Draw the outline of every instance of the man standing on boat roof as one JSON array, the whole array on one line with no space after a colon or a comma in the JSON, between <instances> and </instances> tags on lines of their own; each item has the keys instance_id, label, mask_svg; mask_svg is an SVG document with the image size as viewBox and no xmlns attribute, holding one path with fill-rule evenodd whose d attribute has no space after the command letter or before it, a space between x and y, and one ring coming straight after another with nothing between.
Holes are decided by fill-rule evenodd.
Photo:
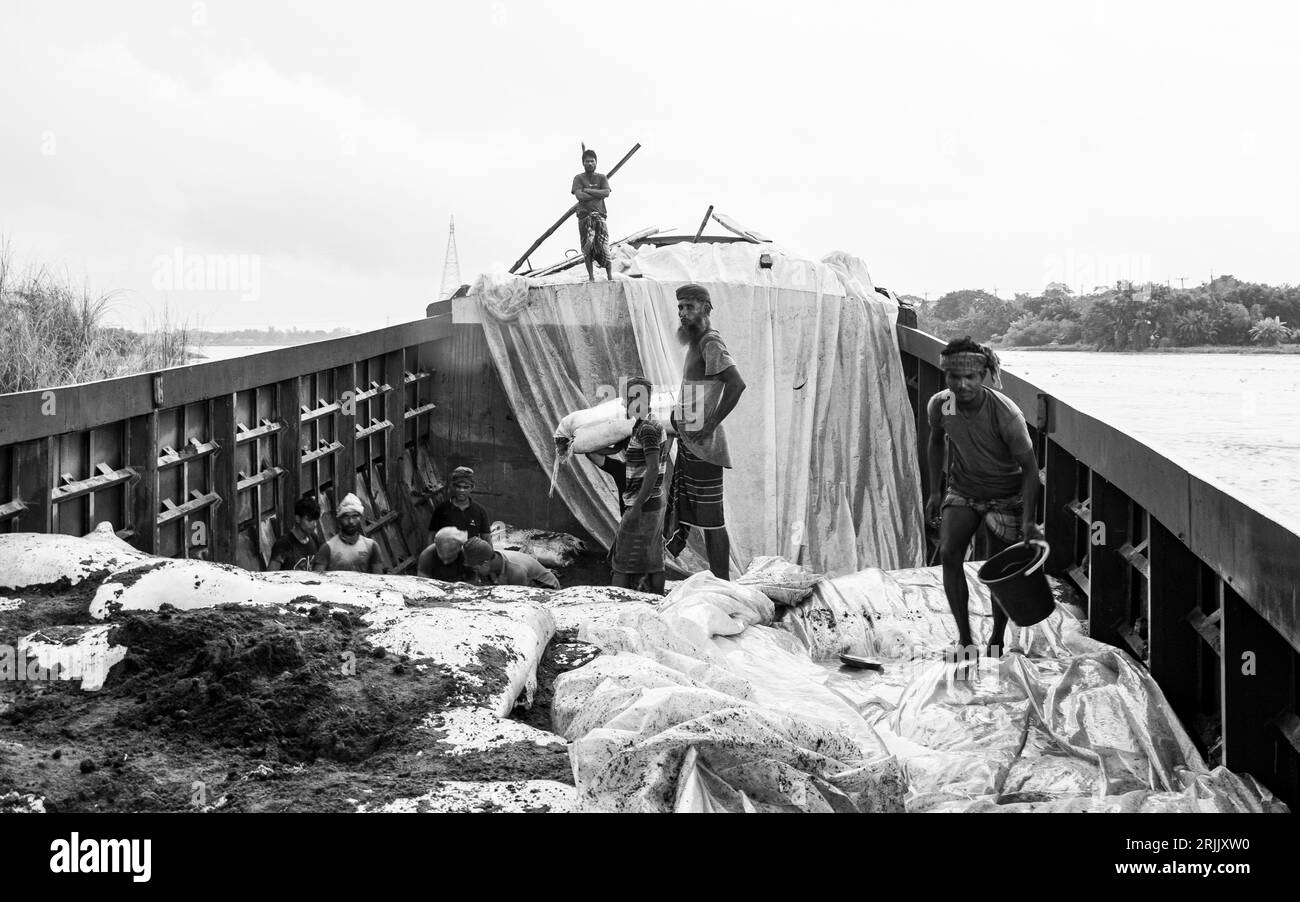
<instances>
[{"instance_id":1,"label":"man standing on boat roof","mask_svg":"<svg viewBox=\"0 0 1300 902\"><path fill-rule=\"evenodd\" d=\"M926 505L926 520L940 519L940 554L945 592L958 629L958 644L969 660L974 645L968 614L969 590L963 564L969 546L981 522L986 526L996 553L1020 541L1041 541L1045 535L1034 519L1040 483L1037 462L1025 420L1015 403L992 386L1001 387L999 361L993 350L966 337L949 342L939 358L947 387L928 400L927 416L931 431L927 450L930 493ZM994 598L992 629L989 636L990 654L999 657L1009 617ZM939 494L946 447L947 453L947 493Z\"/></svg>"},{"instance_id":2,"label":"man standing on boat roof","mask_svg":"<svg viewBox=\"0 0 1300 902\"><path fill-rule=\"evenodd\" d=\"M710 326L711 298L706 288L694 283L680 286L676 291L680 324L677 334L680 342L687 346L682 385L672 420L680 444L669 489L669 510L665 518L664 534L668 536L667 551L676 556L684 549L692 525L703 529L711 573L722 579L729 579L729 540L723 510L723 469L732 467L722 422L735 407L746 386L719 333Z\"/></svg>"},{"instance_id":3,"label":"man standing on boat roof","mask_svg":"<svg viewBox=\"0 0 1300 902\"><path fill-rule=\"evenodd\" d=\"M609 179L603 174L596 172L597 156L594 150L586 149L582 155L583 172L575 176L572 183L571 192L578 201L577 217L582 251L589 281L594 281L593 261L606 270L607 279L612 280L612 271L608 248L608 233L605 200L611 193Z\"/></svg>"}]
</instances>

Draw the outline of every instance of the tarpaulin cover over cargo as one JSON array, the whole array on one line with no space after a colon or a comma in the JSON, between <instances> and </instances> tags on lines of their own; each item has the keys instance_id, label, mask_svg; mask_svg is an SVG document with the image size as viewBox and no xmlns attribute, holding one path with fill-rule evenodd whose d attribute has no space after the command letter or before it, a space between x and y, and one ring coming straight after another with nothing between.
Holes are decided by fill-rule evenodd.
<instances>
[{"instance_id":1,"label":"tarpaulin cover over cargo","mask_svg":"<svg viewBox=\"0 0 1300 902\"><path fill-rule=\"evenodd\" d=\"M1091 639L1064 604L1039 626L1017 632L1004 659L983 659L967 680L938 655L953 633L937 568L863 571L827 580L767 557L735 583L696 573L665 598L606 587L573 587L556 592L522 587L479 588L407 577L363 574L252 573L226 564L152 557L129 548L105 528L88 537L0 533L0 636L28 649L45 667L62 664L53 684L5 683L0 701L0 810L36 810L77 797L94 775L77 774L73 749L130 748L111 770L115 799L139 785L146 793L121 802L127 811L169 792L187 806L194 769L209 754L220 772L205 810L332 810L845 811L1285 811L1254 779L1206 764L1151 677L1122 652ZM505 716L534 700L539 660L557 632L587 643L588 659L554 680L549 732ZM829 660L841 650L878 656L884 672L848 672ZM971 579L977 637L987 634L990 606L987 590ZM179 670L142 692L140 680L169 660ZM281 720L295 697L310 702L309 719ZM345 646L317 644L339 619L345 622ZM252 617L262 626L240 643L229 627ZM51 728L78 711L78 733ZM778 620L779 599L800 602ZM372 708L398 688L393 707ZM174 642L196 628L188 646Z\"/></svg>"},{"instance_id":2,"label":"tarpaulin cover over cargo","mask_svg":"<svg viewBox=\"0 0 1300 902\"><path fill-rule=\"evenodd\" d=\"M539 281L512 276L481 277L468 297L452 302L456 321L480 320L512 410L543 469L556 472L556 492L591 535L607 545L613 540L617 510L606 478L580 455L557 468L553 434L562 418L621 392L623 378L644 374L658 389L678 389L686 350L677 340L676 289L689 281L704 285L712 297L712 326L720 332L748 387L724 425L734 468L725 472L725 505L735 573L743 572L755 555L778 554L822 572L847 573L869 566L892 568L922 565L924 537L915 434L895 333L897 305L875 291L863 261L839 252L819 262L790 254L771 244L705 242L641 248L623 263L637 279L618 274L613 282L573 281L572 273ZM763 254L771 256L771 268L759 266Z\"/></svg>"}]
</instances>

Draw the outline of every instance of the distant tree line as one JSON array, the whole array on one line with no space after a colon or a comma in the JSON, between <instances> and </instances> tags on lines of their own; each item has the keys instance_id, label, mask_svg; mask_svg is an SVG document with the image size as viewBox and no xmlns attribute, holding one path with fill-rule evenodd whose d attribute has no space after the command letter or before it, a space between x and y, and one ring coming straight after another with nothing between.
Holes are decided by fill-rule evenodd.
<instances>
[{"instance_id":1,"label":"distant tree line","mask_svg":"<svg viewBox=\"0 0 1300 902\"><path fill-rule=\"evenodd\" d=\"M353 330L338 328L331 330L305 330L294 327L283 329L268 326L262 329L247 329L224 331L192 330L190 334L193 342L199 345L278 345L287 346L346 336L356 334Z\"/></svg>"},{"instance_id":2,"label":"distant tree line","mask_svg":"<svg viewBox=\"0 0 1300 902\"><path fill-rule=\"evenodd\" d=\"M1085 346L1100 350L1142 350L1158 347L1182 347L1204 345L1276 345L1300 339L1300 330L1291 327L1300 323L1300 286L1274 286L1245 282L1226 274L1196 288L1174 289L1165 284L1124 284L1078 297L1064 283L1050 283L1041 295L1018 294L1010 301L985 291L970 289L949 292L931 303L910 295L903 298L916 306L920 329L945 338L970 334L976 340L1002 346Z\"/></svg>"}]
</instances>

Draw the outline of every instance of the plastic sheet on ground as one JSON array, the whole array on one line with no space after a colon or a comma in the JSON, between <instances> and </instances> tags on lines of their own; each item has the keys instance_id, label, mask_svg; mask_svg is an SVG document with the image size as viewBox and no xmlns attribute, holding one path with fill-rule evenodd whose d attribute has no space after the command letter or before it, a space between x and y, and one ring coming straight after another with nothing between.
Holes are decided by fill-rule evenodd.
<instances>
[{"instance_id":1,"label":"plastic sheet on ground","mask_svg":"<svg viewBox=\"0 0 1300 902\"><path fill-rule=\"evenodd\" d=\"M724 492L734 573L743 573L755 556L779 554L824 573L854 572L865 566L893 568L922 564L923 534L919 476L915 461L915 428L895 337L896 305L875 291L862 260L836 253L819 262L790 253L775 245L682 243L660 248L641 247L635 261L644 278L575 283L561 277L554 280L483 280L468 298L453 301L453 315L478 318L514 415L544 472L556 474L556 491L593 538L609 548L619 515L604 475L580 454L558 467L554 428L568 414L588 408L628 375L646 375L658 390L676 390L681 383L684 349L677 339L676 288L687 281L705 284L713 298L713 318L748 386L725 426L734 467L726 473ZM697 529L691 545L696 555L704 548ZM771 269L759 268L759 254L772 256ZM700 557L686 557L688 565L702 570Z\"/></svg>"},{"instance_id":2,"label":"plastic sheet on ground","mask_svg":"<svg viewBox=\"0 0 1300 902\"><path fill-rule=\"evenodd\" d=\"M110 669L126 657L127 646L111 644L109 635L110 627L106 625L66 625L47 628L19 639L17 649L18 661L30 660L57 680L79 680L83 691L97 691L101 689Z\"/></svg>"},{"instance_id":3,"label":"plastic sheet on ground","mask_svg":"<svg viewBox=\"0 0 1300 902\"><path fill-rule=\"evenodd\" d=\"M54 534L20 533L0 534L0 587L15 590L65 582L70 587L96 576L101 577L134 563L152 559L116 536L110 525L105 523L84 537Z\"/></svg>"},{"instance_id":4,"label":"plastic sheet on ground","mask_svg":"<svg viewBox=\"0 0 1300 902\"><path fill-rule=\"evenodd\" d=\"M581 803L588 810L640 811L700 810L877 811L900 810L903 786L898 766L874 731L849 703L825 686L825 676L790 635L769 626L774 604L760 592L700 573L685 581L660 605L632 604L598 614L581 625L577 638L597 645L605 654L580 669L562 675L554 686L553 721L568 739Z\"/></svg>"},{"instance_id":5,"label":"plastic sheet on ground","mask_svg":"<svg viewBox=\"0 0 1300 902\"><path fill-rule=\"evenodd\" d=\"M823 576L775 555L766 555L753 558L747 571L735 580L739 584L757 588L778 605L795 606L805 599Z\"/></svg>"},{"instance_id":6,"label":"plastic sheet on ground","mask_svg":"<svg viewBox=\"0 0 1300 902\"><path fill-rule=\"evenodd\" d=\"M571 566L580 554L586 550L585 543L576 537L565 533L528 528L515 527L502 521L494 521L491 525L491 537L493 548L500 550L517 550L531 555L548 568L565 568Z\"/></svg>"},{"instance_id":7,"label":"plastic sheet on ground","mask_svg":"<svg viewBox=\"0 0 1300 902\"><path fill-rule=\"evenodd\" d=\"M1281 805L1252 779L1221 769L1209 770L1152 678L1124 652L1089 638L1069 608L1060 604L1045 621L1026 630L1012 625L1004 638L1008 652L1002 659L981 658L968 667L943 661L942 652L956 635L938 567L890 572L867 571L819 583L810 600L780 624L823 662L828 685L861 713L903 765L908 784L907 807L910 811L1003 810L1263 811ZM988 591L974 580L975 563L967 566L973 631L977 642L987 642L991 612ZM850 670L829 659L842 649L875 656L885 665L883 673Z\"/></svg>"}]
</instances>

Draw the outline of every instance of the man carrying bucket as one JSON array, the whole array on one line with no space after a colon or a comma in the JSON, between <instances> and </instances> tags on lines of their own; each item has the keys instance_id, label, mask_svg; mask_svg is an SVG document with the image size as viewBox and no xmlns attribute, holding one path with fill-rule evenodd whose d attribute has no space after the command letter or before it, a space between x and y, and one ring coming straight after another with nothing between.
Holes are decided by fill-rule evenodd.
<instances>
[{"instance_id":1,"label":"man carrying bucket","mask_svg":"<svg viewBox=\"0 0 1300 902\"><path fill-rule=\"evenodd\" d=\"M1039 488L1038 466L1024 417L1013 402L991 386L1001 387L997 354L967 337L949 342L940 358L947 388L928 400L927 415L931 431L927 450L931 491L926 504L926 520L940 519L940 556L946 595L957 626L959 652L969 660L976 656L968 612L969 591L963 565L967 550L981 522L986 526L995 553L1021 541L1043 541L1043 530L1034 520ZM1009 616L994 598L989 654L999 656ZM946 448L948 458L946 495L939 492Z\"/></svg>"}]
</instances>

